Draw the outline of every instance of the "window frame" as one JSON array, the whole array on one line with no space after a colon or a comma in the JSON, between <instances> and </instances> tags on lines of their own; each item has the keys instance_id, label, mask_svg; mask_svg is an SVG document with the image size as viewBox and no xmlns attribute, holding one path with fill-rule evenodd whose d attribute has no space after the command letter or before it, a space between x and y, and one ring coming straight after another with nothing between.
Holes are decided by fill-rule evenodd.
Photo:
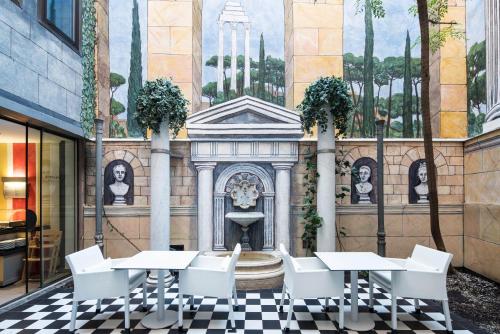
<instances>
[{"instance_id":1,"label":"window frame","mask_svg":"<svg viewBox=\"0 0 500 334\"><path fill-rule=\"evenodd\" d=\"M50 31L64 43L72 49L77 53L80 54L81 44L81 0L72 0L74 5L73 11L74 19L73 30L74 40L68 36L47 18L47 0L38 0L38 9L39 23L43 26Z\"/></svg>"}]
</instances>

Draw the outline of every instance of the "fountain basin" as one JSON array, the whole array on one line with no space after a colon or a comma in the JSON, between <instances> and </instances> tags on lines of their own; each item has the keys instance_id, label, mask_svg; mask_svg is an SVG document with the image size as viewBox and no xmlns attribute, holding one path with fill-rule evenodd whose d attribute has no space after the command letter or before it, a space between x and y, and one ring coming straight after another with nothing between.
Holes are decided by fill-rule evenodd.
<instances>
[{"instance_id":1,"label":"fountain basin","mask_svg":"<svg viewBox=\"0 0 500 334\"><path fill-rule=\"evenodd\" d=\"M225 217L242 226L243 227L247 227L258 220L264 218L264 214L261 212L230 212L225 215Z\"/></svg>"}]
</instances>

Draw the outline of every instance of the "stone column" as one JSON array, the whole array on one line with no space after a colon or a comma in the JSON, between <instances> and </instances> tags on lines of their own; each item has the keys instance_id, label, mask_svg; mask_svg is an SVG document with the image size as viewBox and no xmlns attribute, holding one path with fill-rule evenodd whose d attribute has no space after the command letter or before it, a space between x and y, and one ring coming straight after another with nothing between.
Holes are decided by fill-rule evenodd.
<instances>
[{"instance_id":1,"label":"stone column","mask_svg":"<svg viewBox=\"0 0 500 334\"><path fill-rule=\"evenodd\" d=\"M276 236L275 238L276 242L276 247L277 249L282 242L286 249L290 249L290 192L291 176L290 174L293 163L273 163L272 165L276 172L275 193L275 214Z\"/></svg>"},{"instance_id":2,"label":"stone column","mask_svg":"<svg viewBox=\"0 0 500 334\"><path fill-rule=\"evenodd\" d=\"M200 252L211 251L213 244L213 171L217 163L196 163L195 166L198 172L198 198L197 213L198 221L197 219L198 229L198 249Z\"/></svg>"},{"instance_id":3,"label":"stone column","mask_svg":"<svg viewBox=\"0 0 500 334\"><path fill-rule=\"evenodd\" d=\"M224 69L223 62L224 64L223 58L224 60L224 23L223 21L219 21L219 39L218 54L217 75L217 92L223 92Z\"/></svg>"},{"instance_id":4,"label":"stone column","mask_svg":"<svg viewBox=\"0 0 500 334\"><path fill-rule=\"evenodd\" d=\"M485 10L486 18L486 56L487 90L487 102L486 121L483 126L483 132L491 131L500 127L500 0L486 0L486 6Z\"/></svg>"},{"instance_id":5,"label":"stone column","mask_svg":"<svg viewBox=\"0 0 500 334\"><path fill-rule=\"evenodd\" d=\"M244 75L244 88L250 88L250 80L251 82L250 73L251 72L250 65L250 23L246 23L245 26L245 54Z\"/></svg>"},{"instance_id":6,"label":"stone column","mask_svg":"<svg viewBox=\"0 0 500 334\"><path fill-rule=\"evenodd\" d=\"M237 79L237 24L235 23L231 23L231 73L231 77L230 90L232 90L236 91L237 87L237 83L236 85Z\"/></svg>"},{"instance_id":7,"label":"stone column","mask_svg":"<svg viewBox=\"0 0 500 334\"><path fill-rule=\"evenodd\" d=\"M325 132L318 130L317 159L317 169L319 175L317 186L317 207L318 213L323 219L322 227L317 232L317 251L335 251L335 193L335 138L333 126L333 115L328 111L328 126Z\"/></svg>"}]
</instances>

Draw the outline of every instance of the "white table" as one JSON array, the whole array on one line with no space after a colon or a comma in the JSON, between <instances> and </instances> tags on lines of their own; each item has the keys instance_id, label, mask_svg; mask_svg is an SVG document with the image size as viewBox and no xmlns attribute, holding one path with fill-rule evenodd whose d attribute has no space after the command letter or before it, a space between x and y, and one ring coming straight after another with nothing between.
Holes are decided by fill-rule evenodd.
<instances>
[{"instance_id":1,"label":"white table","mask_svg":"<svg viewBox=\"0 0 500 334\"><path fill-rule=\"evenodd\" d=\"M372 252L315 252L315 254L331 271L350 271L351 283L351 311L346 313L344 325L351 330L364 331L368 331L374 328L375 322L370 314L358 314L358 271L392 271L402 271L406 269Z\"/></svg>"},{"instance_id":2,"label":"white table","mask_svg":"<svg viewBox=\"0 0 500 334\"><path fill-rule=\"evenodd\" d=\"M122 269L127 270L131 269L154 270L158 270L158 286L157 311L147 315L142 319L141 324L145 327L151 329L158 329L171 326L178 321L180 325L183 321L182 300L182 296L179 294L179 306L177 316L174 311L165 310L165 287L164 283L165 275L165 270L171 270L178 271L186 269L198 254L198 251L143 251L113 266L114 269Z\"/></svg>"}]
</instances>

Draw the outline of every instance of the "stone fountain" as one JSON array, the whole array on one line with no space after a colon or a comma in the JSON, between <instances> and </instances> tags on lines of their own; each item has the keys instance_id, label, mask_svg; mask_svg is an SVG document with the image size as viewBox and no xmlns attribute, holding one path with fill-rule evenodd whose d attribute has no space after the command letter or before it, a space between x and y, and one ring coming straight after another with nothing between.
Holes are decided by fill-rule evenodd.
<instances>
[{"instance_id":1,"label":"stone fountain","mask_svg":"<svg viewBox=\"0 0 500 334\"><path fill-rule=\"evenodd\" d=\"M241 239L241 247L243 251L251 251L252 249L249 243L250 240L248 234L248 230L250 225L260 219L264 218L264 214L261 212L229 212L225 217L236 223L240 225L243 232Z\"/></svg>"}]
</instances>

